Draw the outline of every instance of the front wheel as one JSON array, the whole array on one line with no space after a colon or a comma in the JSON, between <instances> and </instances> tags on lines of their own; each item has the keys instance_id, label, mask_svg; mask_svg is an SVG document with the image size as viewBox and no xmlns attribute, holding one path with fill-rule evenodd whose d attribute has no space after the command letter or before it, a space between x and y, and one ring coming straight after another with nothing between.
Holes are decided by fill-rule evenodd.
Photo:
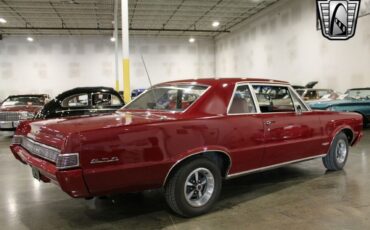
<instances>
[{"instance_id":1,"label":"front wheel","mask_svg":"<svg viewBox=\"0 0 370 230\"><path fill-rule=\"evenodd\" d=\"M222 180L220 170L218 166L214 162L207 158L197 158L186 163L179 168L177 170L170 178L165 188L165 195L167 203L174 212L185 217L191 217L203 214L209 211L219 196L222 185Z\"/></svg>"},{"instance_id":2,"label":"front wheel","mask_svg":"<svg viewBox=\"0 0 370 230\"><path fill-rule=\"evenodd\" d=\"M347 136L342 132L335 137L327 155L323 158L323 162L324 166L329 170L334 171L342 170L345 165L347 160L349 149L349 145Z\"/></svg>"}]
</instances>

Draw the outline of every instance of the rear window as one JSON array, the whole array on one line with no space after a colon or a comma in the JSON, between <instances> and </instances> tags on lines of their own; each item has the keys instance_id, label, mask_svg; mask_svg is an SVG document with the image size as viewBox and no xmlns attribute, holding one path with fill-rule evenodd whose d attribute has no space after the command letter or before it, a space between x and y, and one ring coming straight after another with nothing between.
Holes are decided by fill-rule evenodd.
<instances>
[{"instance_id":1,"label":"rear window","mask_svg":"<svg viewBox=\"0 0 370 230\"><path fill-rule=\"evenodd\" d=\"M155 87L150 89L141 95L135 100L126 106L124 109L131 110L150 110L173 111L178 111L180 112L185 110L189 107L205 92L208 87L200 85L186 85L180 84L182 85L161 86Z\"/></svg>"}]
</instances>

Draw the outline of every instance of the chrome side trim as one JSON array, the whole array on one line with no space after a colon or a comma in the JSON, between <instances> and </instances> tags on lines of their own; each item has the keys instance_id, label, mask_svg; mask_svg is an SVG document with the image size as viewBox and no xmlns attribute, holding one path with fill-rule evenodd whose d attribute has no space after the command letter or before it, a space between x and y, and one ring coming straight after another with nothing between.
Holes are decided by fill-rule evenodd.
<instances>
[{"instance_id":1,"label":"chrome side trim","mask_svg":"<svg viewBox=\"0 0 370 230\"><path fill-rule=\"evenodd\" d=\"M299 159L287 162L285 162L268 166L263 167L255 169L249 170L242 172L231 174L226 176L226 179L230 179L245 175L257 172L265 171L268 170L281 167L290 164L299 162L323 157L327 155L328 154L322 154L316 156Z\"/></svg>"},{"instance_id":2,"label":"chrome side trim","mask_svg":"<svg viewBox=\"0 0 370 230\"><path fill-rule=\"evenodd\" d=\"M193 156L198 155L205 153L212 152L220 152L224 154L229 158L230 164L227 170L226 171L226 176L227 176L230 169L232 165L232 160L230 156L227 152L220 150L215 150L209 149L209 150L198 152L191 154L177 161L171 167L167 173L165 178L162 184L162 187L164 187L170 174L175 167L176 166L183 161Z\"/></svg>"}]
</instances>

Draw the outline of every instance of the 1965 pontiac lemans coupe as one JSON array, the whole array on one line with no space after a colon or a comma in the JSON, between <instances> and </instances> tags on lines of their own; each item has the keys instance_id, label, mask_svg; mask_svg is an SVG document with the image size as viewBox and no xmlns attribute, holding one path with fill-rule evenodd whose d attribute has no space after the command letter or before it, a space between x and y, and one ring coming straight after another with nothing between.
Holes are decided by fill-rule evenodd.
<instances>
[{"instance_id":1,"label":"1965 pontiac lemans coupe","mask_svg":"<svg viewBox=\"0 0 370 230\"><path fill-rule=\"evenodd\" d=\"M228 179L250 173L269 169L293 163L322 157L324 166L329 170L341 170L345 165L349 152L349 147L357 143L362 135L362 116L355 113L341 113L329 111L311 111L287 82L270 80L233 78L235 79L209 79L176 81L159 84L148 90L114 114L80 119L57 119L34 122L23 122L18 128L12 142L11 149L15 157L20 161L31 166L34 177L45 182L53 182L71 196L88 198L116 193L133 192L163 187L166 199L171 209L182 216L189 217L199 215L209 211L219 196L223 178Z\"/></svg>"}]
</instances>

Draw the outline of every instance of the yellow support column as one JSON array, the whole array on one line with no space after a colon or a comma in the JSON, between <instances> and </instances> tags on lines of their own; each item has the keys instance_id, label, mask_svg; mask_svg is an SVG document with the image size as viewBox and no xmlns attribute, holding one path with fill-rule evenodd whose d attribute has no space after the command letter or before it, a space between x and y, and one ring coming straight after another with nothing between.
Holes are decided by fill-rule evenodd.
<instances>
[{"instance_id":1,"label":"yellow support column","mask_svg":"<svg viewBox=\"0 0 370 230\"><path fill-rule=\"evenodd\" d=\"M116 80L115 88L118 93L119 90L119 80Z\"/></svg>"},{"instance_id":2,"label":"yellow support column","mask_svg":"<svg viewBox=\"0 0 370 230\"><path fill-rule=\"evenodd\" d=\"M119 56L118 37L118 14L119 0L115 0L114 5L114 34L115 52L115 80L116 78L115 84L115 88L118 93L119 91L119 68L120 70L119 63Z\"/></svg>"},{"instance_id":3,"label":"yellow support column","mask_svg":"<svg viewBox=\"0 0 370 230\"><path fill-rule=\"evenodd\" d=\"M129 59L123 59L123 73L124 91L124 100L126 104L130 102L131 101L131 97L130 80L130 63Z\"/></svg>"},{"instance_id":4,"label":"yellow support column","mask_svg":"<svg viewBox=\"0 0 370 230\"><path fill-rule=\"evenodd\" d=\"M130 78L130 74L129 47L129 25L128 20L129 22L128 15L129 11L128 4L128 0L121 0L121 5L122 33L122 45L123 67L123 72L124 96L124 100L126 104L130 102L131 100Z\"/></svg>"}]
</instances>

